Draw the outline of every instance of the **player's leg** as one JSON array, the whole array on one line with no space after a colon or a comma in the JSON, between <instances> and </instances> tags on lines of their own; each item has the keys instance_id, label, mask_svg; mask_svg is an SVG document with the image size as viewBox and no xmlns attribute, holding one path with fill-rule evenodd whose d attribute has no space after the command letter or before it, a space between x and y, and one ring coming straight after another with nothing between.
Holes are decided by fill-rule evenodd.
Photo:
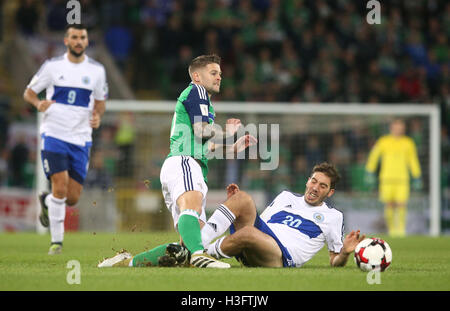
<instances>
[{"instance_id":1,"label":"player's leg","mask_svg":"<svg viewBox=\"0 0 450 311\"><path fill-rule=\"evenodd\" d=\"M176 203L180 210L180 214L177 225L178 231L183 242L190 252L193 253L204 250L201 237L201 231L199 219L202 212L202 208L203 194L198 191L189 191L184 193L177 199Z\"/></svg>"},{"instance_id":2,"label":"player's leg","mask_svg":"<svg viewBox=\"0 0 450 311\"><path fill-rule=\"evenodd\" d=\"M394 212L395 204L393 201L393 189L392 185L386 182L380 182L379 189L379 197L380 201L384 204L384 216L385 222L387 229L389 235L395 234L394 231L395 231L394 226Z\"/></svg>"},{"instance_id":3,"label":"player's leg","mask_svg":"<svg viewBox=\"0 0 450 311\"><path fill-rule=\"evenodd\" d=\"M61 252L64 232L65 204L69 177L68 176L69 163L68 148L67 143L60 140L42 135L41 146L41 157L44 170L47 177L51 182L51 194L43 194L39 197L42 209L40 217L41 222L45 227L45 223L50 226L51 240L51 246L48 254L56 254Z\"/></svg>"},{"instance_id":4,"label":"player's leg","mask_svg":"<svg viewBox=\"0 0 450 311\"><path fill-rule=\"evenodd\" d=\"M394 222L394 230L397 236L402 237L406 236L407 214L407 203L409 196L409 184L405 182L406 183L399 184L395 193L395 202L394 211L395 215Z\"/></svg>"},{"instance_id":5,"label":"player's leg","mask_svg":"<svg viewBox=\"0 0 450 311\"><path fill-rule=\"evenodd\" d=\"M177 243L168 243L156 247L148 251L139 254L133 257L131 261L129 262L129 266L137 267L158 266L174 267L175 266L186 266L189 262L190 255L187 248Z\"/></svg>"},{"instance_id":6,"label":"player's leg","mask_svg":"<svg viewBox=\"0 0 450 311\"><path fill-rule=\"evenodd\" d=\"M69 181L68 170L60 172L54 174L50 176L51 181L52 193L45 197L45 204L48 208L48 212L51 238L51 245L49 251L50 255L61 253L64 236L64 223L66 211L66 202L68 182Z\"/></svg>"},{"instance_id":7,"label":"player's leg","mask_svg":"<svg viewBox=\"0 0 450 311\"><path fill-rule=\"evenodd\" d=\"M387 229L389 235L393 235L395 230L394 229L394 219L395 203L391 202L386 202L384 206L384 214L385 222Z\"/></svg>"},{"instance_id":8,"label":"player's leg","mask_svg":"<svg viewBox=\"0 0 450 311\"><path fill-rule=\"evenodd\" d=\"M61 157L51 153L47 155L50 164L64 170L51 175L52 194L45 198L45 203L48 207L48 213L50 221L50 230L52 238L49 254L55 254L61 252L64 235L64 222L65 218L66 204L71 205L75 205L78 201L83 188L83 183L87 173L89 158L89 152L91 144L87 142L86 146L79 146L64 142L51 138L46 138L48 144L52 144L65 152L61 161Z\"/></svg>"},{"instance_id":9,"label":"player's leg","mask_svg":"<svg viewBox=\"0 0 450 311\"><path fill-rule=\"evenodd\" d=\"M106 267L143 267L160 266L164 267L187 266L189 263L190 255L188 249L177 243L168 243L156 247L148 251L146 251L134 256L124 250L118 253L113 257L102 260L98 265L99 268Z\"/></svg>"},{"instance_id":10,"label":"player's leg","mask_svg":"<svg viewBox=\"0 0 450 311\"><path fill-rule=\"evenodd\" d=\"M211 217L208 219L207 224L203 227L201 232L203 245L206 247L215 239L227 231L231 224L234 224L235 229L238 230L243 227L253 225L255 221L257 213L256 212L256 207L252 198L250 195L243 191L237 191L232 195L230 195L226 201L218 207Z\"/></svg>"},{"instance_id":11,"label":"player's leg","mask_svg":"<svg viewBox=\"0 0 450 311\"><path fill-rule=\"evenodd\" d=\"M67 193L67 205L73 206L77 204L80 198L81 194L83 190L83 184L86 177L88 171L90 155L90 151L92 144L91 142L87 142L84 146L80 146L72 144L68 144L69 146L69 163L70 167L68 172L69 174L69 181Z\"/></svg>"},{"instance_id":12,"label":"player's leg","mask_svg":"<svg viewBox=\"0 0 450 311\"><path fill-rule=\"evenodd\" d=\"M242 255L245 259L247 264L252 266L271 267L283 267L282 253L276 241L270 236L264 233L252 226L246 226L241 228L233 234L226 237L223 240L220 247L222 254L229 256L233 256Z\"/></svg>"},{"instance_id":13,"label":"player's leg","mask_svg":"<svg viewBox=\"0 0 450 311\"><path fill-rule=\"evenodd\" d=\"M66 201L67 205L71 206L75 206L78 202L81 195L83 189L83 185L81 184L76 180L71 177L69 177L68 187L67 194L67 199Z\"/></svg>"},{"instance_id":14,"label":"player's leg","mask_svg":"<svg viewBox=\"0 0 450 311\"><path fill-rule=\"evenodd\" d=\"M185 156L175 156L166 159L161 169L160 179L162 186L162 190L166 205L171 212L174 222L175 229L179 232L181 240L191 253L191 264L200 267L230 268L229 265L215 260L204 254L204 249L201 238L201 224L206 222L205 208L206 204L207 185L204 181L200 165L193 158Z\"/></svg>"}]
</instances>

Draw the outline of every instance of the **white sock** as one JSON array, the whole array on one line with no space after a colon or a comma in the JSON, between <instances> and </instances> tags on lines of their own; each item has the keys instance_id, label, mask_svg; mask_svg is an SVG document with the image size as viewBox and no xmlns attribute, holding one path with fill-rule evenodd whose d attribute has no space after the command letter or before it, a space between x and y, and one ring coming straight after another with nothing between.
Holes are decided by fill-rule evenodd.
<instances>
[{"instance_id":1,"label":"white sock","mask_svg":"<svg viewBox=\"0 0 450 311\"><path fill-rule=\"evenodd\" d=\"M201 230L202 242L205 247L209 245L211 241L220 236L229 228L231 224L235 221L236 217L225 205L221 204L216 210L213 214L208 220Z\"/></svg>"},{"instance_id":2,"label":"white sock","mask_svg":"<svg viewBox=\"0 0 450 311\"><path fill-rule=\"evenodd\" d=\"M45 204L47 205L50 224L51 242L54 243L62 243L64 235L64 223L66 208L66 198L61 199L55 198L52 194L48 194L45 200Z\"/></svg>"},{"instance_id":3,"label":"white sock","mask_svg":"<svg viewBox=\"0 0 450 311\"><path fill-rule=\"evenodd\" d=\"M208 246L207 253L209 255L214 257L218 259L225 258L230 258L230 256L226 255L221 249L221 245L223 241L226 237L225 236L220 238Z\"/></svg>"}]
</instances>

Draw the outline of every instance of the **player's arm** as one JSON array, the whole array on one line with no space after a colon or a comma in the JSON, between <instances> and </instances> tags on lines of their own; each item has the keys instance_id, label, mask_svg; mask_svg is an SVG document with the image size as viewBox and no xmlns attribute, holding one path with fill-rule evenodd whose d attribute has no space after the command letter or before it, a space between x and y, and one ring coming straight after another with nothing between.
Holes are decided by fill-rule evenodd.
<instances>
[{"instance_id":1,"label":"player's arm","mask_svg":"<svg viewBox=\"0 0 450 311\"><path fill-rule=\"evenodd\" d=\"M90 122L91 127L95 129L99 127L101 123L101 119L105 111L106 107L106 99L108 98L108 94L109 90L106 75L105 69L102 67L101 75L97 82L96 86L94 89L94 105L92 115Z\"/></svg>"},{"instance_id":2,"label":"player's arm","mask_svg":"<svg viewBox=\"0 0 450 311\"><path fill-rule=\"evenodd\" d=\"M413 140L411 138L409 141L409 145L408 160L407 158L409 169L410 167L412 177L415 178L420 178L421 174L421 169L416 146Z\"/></svg>"},{"instance_id":3,"label":"player's arm","mask_svg":"<svg viewBox=\"0 0 450 311\"><path fill-rule=\"evenodd\" d=\"M226 131L223 131L221 127L214 123L210 124L206 122L197 122L193 123L194 135L198 138L204 140L208 140L212 139L214 144L226 144L226 142L229 138L234 137L235 134L242 125L240 119L228 119L226 125Z\"/></svg>"},{"instance_id":4,"label":"player's arm","mask_svg":"<svg viewBox=\"0 0 450 311\"><path fill-rule=\"evenodd\" d=\"M381 155L381 151L382 139L379 139L374 146L370 152L368 158L365 169L365 173L364 180L365 184L370 188L374 188L376 184L376 177L375 172L378 165L378 162Z\"/></svg>"},{"instance_id":5,"label":"player's arm","mask_svg":"<svg viewBox=\"0 0 450 311\"><path fill-rule=\"evenodd\" d=\"M375 173L382 150L382 139L379 139L375 144L369 154L366 166L365 168L367 172L371 173Z\"/></svg>"},{"instance_id":6,"label":"player's arm","mask_svg":"<svg viewBox=\"0 0 450 311\"><path fill-rule=\"evenodd\" d=\"M47 110L54 101L45 99L41 101L38 97L38 94L45 89L50 85L52 80L51 77L51 70L49 62L46 61L40 68L38 72L35 74L26 88L23 95L24 100L34 106L39 112L43 112Z\"/></svg>"},{"instance_id":7,"label":"player's arm","mask_svg":"<svg viewBox=\"0 0 450 311\"><path fill-rule=\"evenodd\" d=\"M94 103L94 107L91 120L90 119L90 124L92 128L99 128L99 127L101 123L101 119L105 111L106 103L106 101L104 100L95 100Z\"/></svg>"},{"instance_id":8,"label":"player's arm","mask_svg":"<svg viewBox=\"0 0 450 311\"><path fill-rule=\"evenodd\" d=\"M360 230L350 232L345 238L343 242L343 246L340 252L336 253L332 251L329 251L330 265L333 267L340 267L344 266L347 262L348 258L355 249L359 242L365 238L365 235L360 236Z\"/></svg>"},{"instance_id":9,"label":"player's arm","mask_svg":"<svg viewBox=\"0 0 450 311\"><path fill-rule=\"evenodd\" d=\"M30 88L26 88L26 89L23 95L24 100L34 106L39 112L43 112L47 110L50 105L56 101L48 100L41 100L39 99L37 94Z\"/></svg>"}]
</instances>

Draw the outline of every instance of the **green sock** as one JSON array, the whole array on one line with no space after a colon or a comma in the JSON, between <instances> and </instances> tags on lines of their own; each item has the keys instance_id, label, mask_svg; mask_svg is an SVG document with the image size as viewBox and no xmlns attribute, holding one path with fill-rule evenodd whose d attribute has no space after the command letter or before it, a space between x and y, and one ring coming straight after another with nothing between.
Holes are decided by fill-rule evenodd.
<instances>
[{"instance_id":1,"label":"green sock","mask_svg":"<svg viewBox=\"0 0 450 311\"><path fill-rule=\"evenodd\" d=\"M184 244L191 253L191 254L197 251L204 249L202 242L201 235L201 231L198 219L198 213L193 210L186 210L181 213L178 222L178 231L182 239Z\"/></svg>"},{"instance_id":2,"label":"green sock","mask_svg":"<svg viewBox=\"0 0 450 311\"><path fill-rule=\"evenodd\" d=\"M167 246L169 243L168 244L164 244L156 247L148 251L144 252L141 253L133 257L132 263L133 267L154 266L158 266L158 261L159 257L165 255L165 251Z\"/></svg>"}]
</instances>

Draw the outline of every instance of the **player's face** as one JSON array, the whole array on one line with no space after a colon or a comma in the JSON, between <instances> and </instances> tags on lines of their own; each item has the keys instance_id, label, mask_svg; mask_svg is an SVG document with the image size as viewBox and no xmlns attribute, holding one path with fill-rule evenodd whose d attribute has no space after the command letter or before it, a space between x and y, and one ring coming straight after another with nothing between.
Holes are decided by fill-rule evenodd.
<instances>
[{"instance_id":1,"label":"player's face","mask_svg":"<svg viewBox=\"0 0 450 311\"><path fill-rule=\"evenodd\" d=\"M69 28L66 35L64 39L64 43L68 49L71 54L76 57L79 57L83 55L87 46L88 46L88 38L87 31L84 29L79 29Z\"/></svg>"},{"instance_id":2,"label":"player's face","mask_svg":"<svg viewBox=\"0 0 450 311\"><path fill-rule=\"evenodd\" d=\"M334 193L334 189L330 188L331 183L331 179L322 172L315 172L308 180L304 197L306 202L311 205L316 206L321 205L324 200L329 197Z\"/></svg>"},{"instance_id":3,"label":"player's face","mask_svg":"<svg viewBox=\"0 0 450 311\"><path fill-rule=\"evenodd\" d=\"M392 135L396 136L400 136L404 135L405 131L405 124L401 121L396 121L391 124L390 128Z\"/></svg>"},{"instance_id":4,"label":"player's face","mask_svg":"<svg viewBox=\"0 0 450 311\"><path fill-rule=\"evenodd\" d=\"M222 72L219 64L211 63L198 70L198 74L199 82L206 90L210 95L219 93L220 91L221 78Z\"/></svg>"}]
</instances>

